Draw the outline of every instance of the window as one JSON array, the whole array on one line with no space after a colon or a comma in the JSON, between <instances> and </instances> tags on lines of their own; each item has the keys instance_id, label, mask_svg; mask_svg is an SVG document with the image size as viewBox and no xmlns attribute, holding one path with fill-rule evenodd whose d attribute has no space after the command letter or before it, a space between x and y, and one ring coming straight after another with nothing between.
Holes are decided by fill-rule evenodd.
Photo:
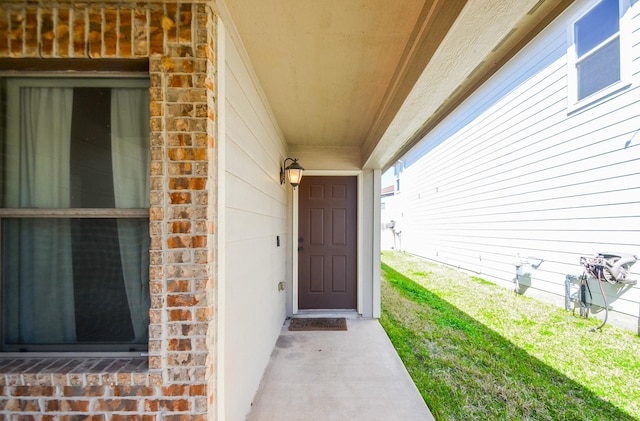
<instances>
[{"instance_id":1,"label":"window","mask_svg":"<svg viewBox=\"0 0 640 421\"><path fill-rule=\"evenodd\" d=\"M60 79L4 78L1 85L2 100L0 142L1 311L2 351L146 351L148 341L149 283L149 192L149 110L148 81L139 79Z\"/></svg>"},{"instance_id":2,"label":"window","mask_svg":"<svg viewBox=\"0 0 640 421\"><path fill-rule=\"evenodd\" d=\"M585 12L572 24L569 57L570 73L570 105L582 105L587 101L596 100L620 88L627 78L626 70L627 66L624 60L625 41L621 7L625 0L601 0Z\"/></svg>"}]
</instances>

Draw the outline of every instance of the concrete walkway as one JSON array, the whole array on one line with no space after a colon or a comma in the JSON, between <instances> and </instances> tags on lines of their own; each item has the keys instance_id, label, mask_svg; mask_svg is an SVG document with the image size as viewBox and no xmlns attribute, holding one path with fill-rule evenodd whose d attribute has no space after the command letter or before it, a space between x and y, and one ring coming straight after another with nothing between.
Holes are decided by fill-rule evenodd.
<instances>
[{"instance_id":1,"label":"concrete walkway","mask_svg":"<svg viewBox=\"0 0 640 421\"><path fill-rule=\"evenodd\" d=\"M347 318L348 331L288 331L288 321L284 326L273 351L247 421L391 421L434 420L378 320Z\"/></svg>"}]
</instances>

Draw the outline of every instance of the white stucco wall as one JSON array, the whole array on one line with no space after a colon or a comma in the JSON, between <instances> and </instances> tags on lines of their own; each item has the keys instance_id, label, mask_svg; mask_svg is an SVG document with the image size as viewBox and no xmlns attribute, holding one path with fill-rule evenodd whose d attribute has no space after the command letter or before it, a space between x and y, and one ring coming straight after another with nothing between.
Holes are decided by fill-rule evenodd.
<instances>
[{"instance_id":1,"label":"white stucco wall","mask_svg":"<svg viewBox=\"0 0 640 421\"><path fill-rule=\"evenodd\" d=\"M636 2L626 12L630 49L622 52L631 67L630 84L580 108L569 107L567 54L569 25L589 2L577 1L433 131L405 157L402 196L404 215L402 238L405 251L470 271L478 276L514 288L516 255L537 257L545 260L529 279L521 279L521 292L564 306L564 275L582 273L579 257L609 251L640 255L640 66L640 3ZM608 321L635 331L638 327L640 287L604 285L611 311ZM597 283L591 283L594 304L604 303ZM633 267L635 278L640 278L640 262Z\"/></svg>"}]
</instances>

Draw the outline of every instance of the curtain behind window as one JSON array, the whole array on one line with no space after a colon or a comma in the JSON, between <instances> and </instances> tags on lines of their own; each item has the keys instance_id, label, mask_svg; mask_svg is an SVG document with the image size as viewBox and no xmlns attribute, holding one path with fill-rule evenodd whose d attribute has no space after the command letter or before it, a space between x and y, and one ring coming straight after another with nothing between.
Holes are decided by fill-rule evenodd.
<instances>
[{"instance_id":1,"label":"curtain behind window","mask_svg":"<svg viewBox=\"0 0 640 421\"><path fill-rule=\"evenodd\" d=\"M11 244L5 244L4 274L5 296L12 298L5 300L5 341L12 343L62 343L75 341L74 303L72 270L71 239L68 220L51 220L23 219L7 225L7 234ZM35 88L23 87L20 91L20 136L18 142L10 141L7 146L8 161L4 170L18 177L5 192L4 207L27 208L69 208L69 192L70 188L69 163L72 97L72 88Z\"/></svg>"},{"instance_id":2,"label":"curtain behind window","mask_svg":"<svg viewBox=\"0 0 640 421\"><path fill-rule=\"evenodd\" d=\"M113 177L116 208L149 208L149 158L148 147L149 114L145 90L113 89L111 98L112 152ZM150 296L148 287L149 245L148 228L133 220L117 220L123 274L136 341L146 340L148 333Z\"/></svg>"}]
</instances>

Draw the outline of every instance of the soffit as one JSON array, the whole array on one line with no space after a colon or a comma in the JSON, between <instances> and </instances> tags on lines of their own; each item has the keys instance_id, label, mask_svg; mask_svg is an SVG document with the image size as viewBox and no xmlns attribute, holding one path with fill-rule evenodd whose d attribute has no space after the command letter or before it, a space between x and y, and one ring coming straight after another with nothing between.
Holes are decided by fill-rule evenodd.
<instances>
[{"instance_id":1,"label":"soffit","mask_svg":"<svg viewBox=\"0 0 640 421\"><path fill-rule=\"evenodd\" d=\"M415 142L416 133L424 130L433 115L470 87L500 61L501 55L513 50L516 41L530 32L544 14L548 14L556 0L406 0L400 1L378 0L231 0L225 3L276 120L290 149L351 148L360 151L362 164L372 168L387 167L396 156Z\"/></svg>"}]
</instances>

